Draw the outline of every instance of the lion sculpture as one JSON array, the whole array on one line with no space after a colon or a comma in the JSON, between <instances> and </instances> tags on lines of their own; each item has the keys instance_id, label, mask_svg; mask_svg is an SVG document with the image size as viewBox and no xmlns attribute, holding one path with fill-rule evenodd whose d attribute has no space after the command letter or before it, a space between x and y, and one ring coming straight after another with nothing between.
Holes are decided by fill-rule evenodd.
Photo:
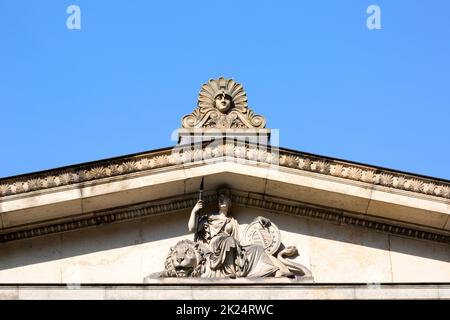
<instances>
[{"instance_id":1,"label":"lion sculpture","mask_svg":"<svg viewBox=\"0 0 450 320\"><path fill-rule=\"evenodd\" d=\"M189 240L183 240L178 242L175 246L171 247L165 262L165 270L161 272L150 275L145 279L172 277L188 278L205 277L210 277L211 273L208 262L208 256L210 253L207 247L200 243ZM290 246L281 250L276 257L267 255L280 269L273 275L276 277L285 277L294 278L298 277L307 278L312 278L311 272L305 267L299 264L285 258L297 256L298 252L295 246Z\"/></svg>"},{"instance_id":2,"label":"lion sculpture","mask_svg":"<svg viewBox=\"0 0 450 320\"><path fill-rule=\"evenodd\" d=\"M205 248L198 243L196 243L190 240L183 240L178 242L175 246L171 247L165 262L165 270L160 273L160 277L199 277L201 274L201 268L205 261Z\"/></svg>"}]
</instances>

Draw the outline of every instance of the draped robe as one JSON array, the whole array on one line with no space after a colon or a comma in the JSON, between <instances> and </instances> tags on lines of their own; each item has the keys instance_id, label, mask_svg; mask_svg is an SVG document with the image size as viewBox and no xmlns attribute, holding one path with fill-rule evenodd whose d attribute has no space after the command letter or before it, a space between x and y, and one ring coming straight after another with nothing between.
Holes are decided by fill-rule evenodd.
<instances>
[{"instance_id":1,"label":"draped robe","mask_svg":"<svg viewBox=\"0 0 450 320\"><path fill-rule=\"evenodd\" d=\"M242 246L239 242L239 226L237 222L234 218L227 216L222 213L215 213L202 216L199 220L197 232L198 239L209 246L210 252L206 255L208 267L202 277L263 277L272 276L280 269L272 261L265 251L263 247L255 244Z\"/></svg>"}]
</instances>

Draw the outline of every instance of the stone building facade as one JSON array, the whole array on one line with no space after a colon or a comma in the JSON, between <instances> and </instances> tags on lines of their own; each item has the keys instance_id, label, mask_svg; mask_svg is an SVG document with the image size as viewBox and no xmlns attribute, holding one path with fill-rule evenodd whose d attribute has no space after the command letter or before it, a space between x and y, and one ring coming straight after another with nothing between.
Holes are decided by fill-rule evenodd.
<instances>
[{"instance_id":1,"label":"stone building facade","mask_svg":"<svg viewBox=\"0 0 450 320\"><path fill-rule=\"evenodd\" d=\"M265 119L249 109L243 87L232 80L220 78L202 85L197 108L191 114L183 118L179 144L168 148L0 179L0 299L58 298L127 299L336 299L450 298L450 184L448 180L427 177L290 150L270 144L271 131L265 127ZM188 222L193 215L193 209L201 197L203 213L221 213L218 189L225 189L231 201L227 218L216 228L216 214L205 216L209 238L201 243L193 234L188 232ZM176 246L184 240L190 240L188 247L195 252L192 265L180 266L189 259ZM240 236L233 236L226 229L232 216ZM279 253L295 246L297 254L283 256ZM266 262L274 269L267 273L262 266ZM288 265L303 266L303 271ZM292 274L281 272L285 266Z\"/></svg>"}]
</instances>

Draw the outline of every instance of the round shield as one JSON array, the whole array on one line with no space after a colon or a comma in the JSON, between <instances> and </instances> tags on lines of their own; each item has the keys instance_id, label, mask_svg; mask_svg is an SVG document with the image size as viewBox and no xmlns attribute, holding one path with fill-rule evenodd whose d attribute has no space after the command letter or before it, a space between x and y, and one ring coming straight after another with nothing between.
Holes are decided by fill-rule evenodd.
<instances>
[{"instance_id":1,"label":"round shield","mask_svg":"<svg viewBox=\"0 0 450 320\"><path fill-rule=\"evenodd\" d=\"M274 223L270 222L264 226L257 220L255 220L247 226L244 232L243 238L246 244L255 244L263 246L267 254L272 255L278 250L281 244L280 237L280 231Z\"/></svg>"}]
</instances>

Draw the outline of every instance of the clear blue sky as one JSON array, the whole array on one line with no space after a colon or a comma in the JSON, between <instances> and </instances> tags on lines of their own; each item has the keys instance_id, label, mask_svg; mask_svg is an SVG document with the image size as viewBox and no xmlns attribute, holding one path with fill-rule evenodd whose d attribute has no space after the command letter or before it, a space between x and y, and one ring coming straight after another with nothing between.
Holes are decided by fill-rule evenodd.
<instances>
[{"instance_id":1,"label":"clear blue sky","mask_svg":"<svg viewBox=\"0 0 450 320\"><path fill-rule=\"evenodd\" d=\"M170 146L176 143L170 140L171 132L180 126L180 118L194 109L201 84L219 76L231 77L243 84L247 92L250 107L267 118L267 127L280 129L281 146L293 149L416 173L450 179L450 0L254 1L124 1L0 0L0 130L1 134L0 177L8 176ZM367 30L367 8L372 3L381 7L381 30ZM81 9L81 30L68 30L66 7L76 3Z\"/></svg>"}]
</instances>

